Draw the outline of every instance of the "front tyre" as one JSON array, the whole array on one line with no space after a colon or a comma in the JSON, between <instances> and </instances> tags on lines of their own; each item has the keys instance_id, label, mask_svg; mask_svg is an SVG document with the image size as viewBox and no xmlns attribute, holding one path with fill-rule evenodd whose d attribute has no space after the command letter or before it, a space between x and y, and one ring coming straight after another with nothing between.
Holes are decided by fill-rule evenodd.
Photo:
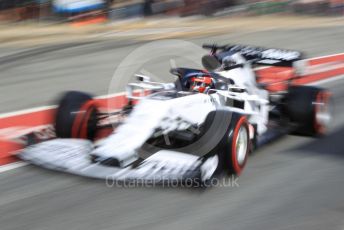
<instances>
[{"instance_id":1,"label":"front tyre","mask_svg":"<svg viewBox=\"0 0 344 230\"><path fill-rule=\"evenodd\" d=\"M92 97L86 93L74 91L69 91L64 94L60 100L58 106L55 117L55 130L57 138L78 138L83 139L94 140L96 132L97 126L97 119L98 109L96 104Z\"/></svg>"},{"instance_id":2,"label":"front tyre","mask_svg":"<svg viewBox=\"0 0 344 230\"><path fill-rule=\"evenodd\" d=\"M223 170L229 174L231 174L239 176L243 170L246 164L251 144L250 141L249 128L249 124L247 120L246 116L240 114L234 113L229 114L229 112L225 111L218 111L221 112L228 113L228 117L231 119L224 136L223 137L216 150L219 155Z\"/></svg>"}]
</instances>

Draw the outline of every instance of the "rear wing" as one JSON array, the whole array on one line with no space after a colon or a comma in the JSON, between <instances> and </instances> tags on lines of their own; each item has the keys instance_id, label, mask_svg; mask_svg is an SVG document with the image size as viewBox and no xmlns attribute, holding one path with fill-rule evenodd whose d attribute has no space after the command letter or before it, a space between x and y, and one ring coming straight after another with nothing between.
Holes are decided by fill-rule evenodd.
<instances>
[{"instance_id":1,"label":"rear wing","mask_svg":"<svg viewBox=\"0 0 344 230\"><path fill-rule=\"evenodd\" d=\"M225 57L233 55L235 53L240 53L246 60L250 61L255 64L275 66L288 67L292 67L294 63L298 61L303 59L303 54L299 51L280 49L259 47L244 45L228 45L220 46L207 44L203 44L203 48L211 50L211 54L214 55L222 64L222 61Z\"/></svg>"}]
</instances>

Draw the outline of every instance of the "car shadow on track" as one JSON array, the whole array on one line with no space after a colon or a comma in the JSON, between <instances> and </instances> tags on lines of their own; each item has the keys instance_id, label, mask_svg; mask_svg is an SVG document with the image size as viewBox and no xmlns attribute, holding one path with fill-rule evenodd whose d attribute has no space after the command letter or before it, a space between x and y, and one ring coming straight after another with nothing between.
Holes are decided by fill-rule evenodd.
<instances>
[{"instance_id":1,"label":"car shadow on track","mask_svg":"<svg viewBox=\"0 0 344 230\"><path fill-rule=\"evenodd\" d=\"M300 154L310 155L314 156L331 157L337 158L344 159L344 127L342 127L326 136L320 138L316 138L311 141L304 144L291 149L288 152Z\"/></svg>"}]
</instances>

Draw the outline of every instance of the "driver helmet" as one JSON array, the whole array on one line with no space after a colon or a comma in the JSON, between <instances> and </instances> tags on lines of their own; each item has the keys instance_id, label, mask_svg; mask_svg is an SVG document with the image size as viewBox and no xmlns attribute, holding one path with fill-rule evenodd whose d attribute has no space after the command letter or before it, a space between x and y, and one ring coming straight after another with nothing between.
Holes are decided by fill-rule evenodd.
<instances>
[{"instance_id":1,"label":"driver helmet","mask_svg":"<svg viewBox=\"0 0 344 230\"><path fill-rule=\"evenodd\" d=\"M209 76L204 76L200 77L192 77L190 86L191 85L190 89L194 92L207 93L208 91L211 87L213 82L211 77Z\"/></svg>"}]
</instances>

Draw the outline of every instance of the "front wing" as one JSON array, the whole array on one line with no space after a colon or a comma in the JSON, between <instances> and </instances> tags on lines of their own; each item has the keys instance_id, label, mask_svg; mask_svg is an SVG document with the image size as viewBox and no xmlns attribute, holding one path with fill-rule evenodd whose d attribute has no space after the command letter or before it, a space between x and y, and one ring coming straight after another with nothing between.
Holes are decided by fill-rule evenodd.
<instances>
[{"instance_id":1,"label":"front wing","mask_svg":"<svg viewBox=\"0 0 344 230\"><path fill-rule=\"evenodd\" d=\"M209 157L200 157L189 154L166 150L161 150L145 159L140 159L126 167L118 167L106 166L99 163L91 163L90 154L94 148L93 143L87 140L75 139L54 139L52 140L36 144L28 147L21 152L18 156L24 160L45 168L69 173L92 178L104 179L119 182L125 182L132 181L140 183L158 184L169 183L197 183L196 186L203 184L214 176L216 170L219 164L218 156L216 155Z\"/></svg>"}]
</instances>

